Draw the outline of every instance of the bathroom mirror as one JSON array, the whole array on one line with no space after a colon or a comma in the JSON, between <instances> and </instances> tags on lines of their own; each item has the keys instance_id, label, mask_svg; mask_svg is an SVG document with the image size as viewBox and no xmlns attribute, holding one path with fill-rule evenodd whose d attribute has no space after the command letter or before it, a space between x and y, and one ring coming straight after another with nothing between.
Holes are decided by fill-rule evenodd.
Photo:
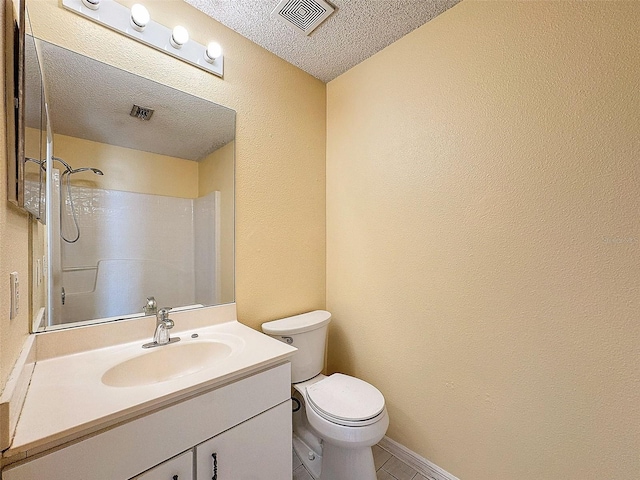
<instances>
[{"instance_id":1,"label":"bathroom mirror","mask_svg":"<svg viewBox=\"0 0 640 480\"><path fill-rule=\"evenodd\" d=\"M23 206L26 211L32 214L32 219L46 224L45 189L46 168L42 168L46 162L48 126L44 93L43 75L37 53L35 40L32 35L27 34L24 42L25 50L25 59L24 73L25 80L24 109L24 157L23 168ZM27 22L27 32L29 32L29 22Z\"/></svg>"},{"instance_id":2,"label":"bathroom mirror","mask_svg":"<svg viewBox=\"0 0 640 480\"><path fill-rule=\"evenodd\" d=\"M37 328L45 317L47 301L47 284L44 277L47 254L46 249L47 244L46 239L47 232L46 221L46 174L47 142L49 135L42 71L36 50L35 38L28 34L25 39L25 64L24 68L25 78L24 113L25 124L24 135L23 189L24 195L24 207L29 213L29 234L33 281L30 286L30 312L32 312L32 329ZM30 33L30 23L27 14L26 31Z\"/></svg>"},{"instance_id":3,"label":"bathroom mirror","mask_svg":"<svg viewBox=\"0 0 640 480\"><path fill-rule=\"evenodd\" d=\"M38 331L153 314L152 296L157 307L190 308L234 302L234 192L235 112L229 108L138 76L36 38L35 43L42 71L50 129L47 148L50 153L40 167L46 178L46 229L41 248L32 247L34 265L41 260L47 290L45 314L34 329Z\"/></svg>"},{"instance_id":4,"label":"bathroom mirror","mask_svg":"<svg viewBox=\"0 0 640 480\"><path fill-rule=\"evenodd\" d=\"M19 208L24 208L24 120L25 58L24 52L25 42L25 0L6 0L3 5L5 9L4 16L5 20L4 31L5 66L5 102L6 144L7 170L7 198L10 203Z\"/></svg>"}]
</instances>

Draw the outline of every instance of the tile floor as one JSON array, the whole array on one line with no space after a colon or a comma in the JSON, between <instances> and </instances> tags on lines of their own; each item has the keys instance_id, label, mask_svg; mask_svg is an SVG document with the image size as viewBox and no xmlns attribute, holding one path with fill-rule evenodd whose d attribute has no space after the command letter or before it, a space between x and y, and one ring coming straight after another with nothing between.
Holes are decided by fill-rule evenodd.
<instances>
[{"instance_id":1,"label":"tile floor","mask_svg":"<svg viewBox=\"0 0 640 480\"><path fill-rule=\"evenodd\" d=\"M374 461L378 480L430 480L382 448L377 445L373 445L373 451ZM295 452L293 454L293 480L313 480L313 478L302 464Z\"/></svg>"}]
</instances>

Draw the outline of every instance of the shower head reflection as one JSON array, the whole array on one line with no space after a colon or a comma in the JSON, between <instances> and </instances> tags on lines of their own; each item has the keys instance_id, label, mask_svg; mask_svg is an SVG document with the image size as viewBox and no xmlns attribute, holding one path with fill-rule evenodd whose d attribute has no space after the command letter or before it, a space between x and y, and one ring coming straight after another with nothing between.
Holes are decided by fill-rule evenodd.
<instances>
[{"instance_id":1,"label":"shower head reflection","mask_svg":"<svg viewBox=\"0 0 640 480\"><path fill-rule=\"evenodd\" d=\"M82 168L73 169L63 173L68 173L69 175L86 171L91 171L97 175L104 175L104 173L99 169L91 167L80 167Z\"/></svg>"}]
</instances>

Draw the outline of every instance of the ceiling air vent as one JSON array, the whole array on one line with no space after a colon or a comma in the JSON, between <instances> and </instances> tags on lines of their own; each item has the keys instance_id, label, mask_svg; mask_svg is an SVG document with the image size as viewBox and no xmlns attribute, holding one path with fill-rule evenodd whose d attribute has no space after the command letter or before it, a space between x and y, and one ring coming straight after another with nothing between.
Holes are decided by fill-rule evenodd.
<instances>
[{"instance_id":1,"label":"ceiling air vent","mask_svg":"<svg viewBox=\"0 0 640 480\"><path fill-rule=\"evenodd\" d=\"M150 108L144 107L139 106L134 104L130 113L131 116L147 121L150 119L154 112L154 110Z\"/></svg>"},{"instance_id":2,"label":"ceiling air vent","mask_svg":"<svg viewBox=\"0 0 640 480\"><path fill-rule=\"evenodd\" d=\"M272 12L271 16L276 18L290 26L294 27L296 31L308 35L333 13L335 9L330 5L322 0L282 0Z\"/></svg>"}]
</instances>

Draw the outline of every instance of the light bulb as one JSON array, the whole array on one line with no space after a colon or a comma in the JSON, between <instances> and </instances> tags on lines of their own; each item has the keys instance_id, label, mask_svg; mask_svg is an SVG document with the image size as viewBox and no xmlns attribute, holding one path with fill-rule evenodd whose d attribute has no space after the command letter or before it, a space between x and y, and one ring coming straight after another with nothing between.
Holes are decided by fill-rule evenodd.
<instances>
[{"instance_id":1,"label":"light bulb","mask_svg":"<svg viewBox=\"0 0 640 480\"><path fill-rule=\"evenodd\" d=\"M82 0L83 5L92 10L98 10L100 5L100 0Z\"/></svg>"},{"instance_id":2,"label":"light bulb","mask_svg":"<svg viewBox=\"0 0 640 480\"><path fill-rule=\"evenodd\" d=\"M216 42L210 42L207 46L205 53L205 60L209 63L214 63L216 59L222 55L222 47Z\"/></svg>"},{"instance_id":3,"label":"light bulb","mask_svg":"<svg viewBox=\"0 0 640 480\"><path fill-rule=\"evenodd\" d=\"M133 28L141 33L144 30L150 20L150 15L147 9L143 5L139 4L134 4L131 8L131 12L130 23Z\"/></svg>"},{"instance_id":4,"label":"light bulb","mask_svg":"<svg viewBox=\"0 0 640 480\"><path fill-rule=\"evenodd\" d=\"M188 32L185 27L179 26L175 26L172 32L172 35L170 39L170 43L174 48L179 49L185 44L189 41L189 36Z\"/></svg>"}]
</instances>

